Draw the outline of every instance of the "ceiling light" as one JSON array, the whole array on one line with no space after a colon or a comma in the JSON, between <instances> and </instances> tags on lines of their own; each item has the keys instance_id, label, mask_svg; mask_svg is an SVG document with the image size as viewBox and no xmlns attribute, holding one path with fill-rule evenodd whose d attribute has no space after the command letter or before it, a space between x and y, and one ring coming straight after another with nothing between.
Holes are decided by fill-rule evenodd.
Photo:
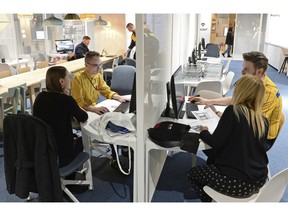
<instances>
[{"instance_id":1,"label":"ceiling light","mask_svg":"<svg viewBox=\"0 0 288 216\"><path fill-rule=\"evenodd\" d=\"M82 25L82 21L81 21L79 16L76 14L66 14L63 21L64 21L65 26L71 26Z\"/></svg>"},{"instance_id":2,"label":"ceiling light","mask_svg":"<svg viewBox=\"0 0 288 216\"><path fill-rule=\"evenodd\" d=\"M80 14L80 19L85 22L89 22L93 21L97 18L96 14Z\"/></svg>"},{"instance_id":3,"label":"ceiling light","mask_svg":"<svg viewBox=\"0 0 288 216\"><path fill-rule=\"evenodd\" d=\"M55 17L53 13L51 16L43 21L43 25L48 27L49 26L59 26L63 25L63 21L62 20Z\"/></svg>"},{"instance_id":4,"label":"ceiling light","mask_svg":"<svg viewBox=\"0 0 288 216\"><path fill-rule=\"evenodd\" d=\"M33 18L33 14L17 14L18 19L27 20L32 20Z\"/></svg>"},{"instance_id":5,"label":"ceiling light","mask_svg":"<svg viewBox=\"0 0 288 216\"><path fill-rule=\"evenodd\" d=\"M95 21L95 25L106 26L107 25L107 21L103 20L100 15L98 19L98 20Z\"/></svg>"}]
</instances>

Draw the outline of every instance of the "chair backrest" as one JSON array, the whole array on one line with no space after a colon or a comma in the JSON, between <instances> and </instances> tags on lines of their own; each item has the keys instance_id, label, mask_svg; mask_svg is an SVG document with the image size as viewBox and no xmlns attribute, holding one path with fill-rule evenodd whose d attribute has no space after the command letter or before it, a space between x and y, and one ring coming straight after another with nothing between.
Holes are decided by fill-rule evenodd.
<instances>
[{"instance_id":1,"label":"chair backrest","mask_svg":"<svg viewBox=\"0 0 288 216\"><path fill-rule=\"evenodd\" d=\"M220 95L220 93L208 90L199 90L197 94L201 95L199 96L204 98L207 99L214 99L221 98L223 97L221 93Z\"/></svg>"},{"instance_id":2,"label":"chair backrest","mask_svg":"<svg viewBox=\"0 0 288 216\"><path fill-rule=\"evenodd\" d=\"M197 95L200 90L208 90L216 92L220 94L222 94L222 85L221 81L203 81L199 83L196 88L195 93L195 95L196 93Z\"/></svg>"},{"instance_id":3,"label":"chair backrest","mask_svg":"<svg viewBox=\"0 0 288 216\"><path fill-rule=\"evenodd\" d=\"M223 70L223 74L226 75L228 73L232 59L233 58L228 58L228 59L225 66Z\"/></svg>"},{"instance_id":4,"label":"chair backrest","mask_svg":"<svg viewBox=\"0 0 288 216\"><path fill-rule=\"evenodd\" d=\"M63 60L59 60L55 63L58 64L59 64L67 62L67 60L65 60L61 59Z\"/></svg>"},{"instance_id":5,"label":"chair backrest","mask_svg":"<svg viewBox=\"0 0 288 216\"><path fill-rule=\"evenodd\" d=\"M262 187L255 201L256 202L279 202L281 199L285 191L286 187L288 183L288 168L284 169L286 170L283 170L272 177L270 181L268 181L268 183Z\"/></svg>"},{"instance_id":6,"label":"chair backrest","mask_svg":"<svg viewBox=\"0 0 288 216\"><path fill-rule=\"evenodd\" d=\"M130 65L136 68L136 61L134 59L130 58L126 58L125 61L125 65Z\"/></svg>"},{"instance_id":7,"label":"chair backrest","mask_svg":"<svg viewBox=\"0 0 288 216\"><path fill-rule=\"evenodd\" d=\"M30 71L30 67L22 67L18 68L18 74L25 73L25 72L29 72Z\"/></svg>"},{"instance_id":8,"label":"chair backrest","mask_svg":"<svg viewBox=\"0 0 288 216\"><path fill-rule=\"evenodd\" d=\"M4 138L4 148L5 152L4 156L5 162L5 174L8 192L17 196L23 199L27 198L32 188L37 188L39 195L42 201L62 201L63 197L61 186L57 156L57 148L53 132L50 126L40 119L30 115L9 115L5 117L3 130ZM18 168L22 170L22 172L15 174Z\"/></svg>"},{"instance_id":9,"label":"chair backrest","mask_svg":"<svg viewBox=\"0 0 288 216\"><path fill-rule=\"evenodd\" d=\"M112 64L112 70L114 70L114 68L118 66L119 61L119 57L115 58L114 57Z\"/></svg>"},{"instance_id":10,"label":"chair backrest","mask_svg":"<svg viewBox=\"0 0 288 216\"><path fill-rule=\"evenodd\" d=\"M216 44L209 44L211 43L207 44L206 48L206 52L205 56L210 57L218 57L220 56L219 51L220 53L219 46Z\"/></svg>"},{"instance_id":11,"label":"chair backrest","mask_svg":"<svg viewBox=\"0 0 288 216\"><path fill-rule=\"evenodd\" d=\"M48 65L48 61L40 61L36 63L37 67L36 65L37 69L48 67L49 63Z\"/></svg>"},{"instance_id":12,"label":"chair backrest","mask_svg":"<svg viewBox=\"0 0 288 216\"><path fill-rule=\"evenodd\" d=\"M231 84L235 74L235 73L231 71L229 72L228 73L225 78L223 82L222 80L222 89L223 87L222 91L223 89L222 95L225 96L228 92L230 88Z\"/></svg>"},{"instance_id":13,"label":"chair backrest","mask_svg":"<svg viewBox=\"0 0 288 216\"><path fill-rule=\"evenodd\" d=\"M128 65L119 65L114 69L113 74L111 81L111 90L116 92L121 95L127 95L132 93L133 81L136 71L135 67Z\"/></svg>"},{"instance_id":14,"label":"chair backrest","mask_svg":"<svg viewBox=\"0 0 288 216\"><path fill-rule=\"evenodd\" d=\"M6 63L0 63L0 78L3 78L11 76L12 74L11 70L8 64Z\"/></svg>"},{"instance_id":15,"label":"chair backrest","mask_svg":"<svg viewBox=\"0 0 288 216\"><path fill-rule=\"evenodd\" d=\"M5 71L0 71L0 78L3 78L8 77L12 75L10 70L3 70Z\"/></svg>"}]
</instances>

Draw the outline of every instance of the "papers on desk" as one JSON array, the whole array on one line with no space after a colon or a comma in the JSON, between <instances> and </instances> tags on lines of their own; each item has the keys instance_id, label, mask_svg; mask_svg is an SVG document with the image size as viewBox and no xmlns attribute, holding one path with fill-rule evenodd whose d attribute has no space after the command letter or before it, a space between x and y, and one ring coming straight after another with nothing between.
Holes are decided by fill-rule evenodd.
<instances>
[{"instance_id":1,"label":"papers on desk","mask_svg":"<svg viewBox=\"0 0 288 216\"><path fill-rule=\"evenodd\" d=\"M218 124L219 118L213 111L211 108L207 108L207 109L196 111L192 111L192 112L197 119L198 120L191 123L190 122L190 127L191 127L190 131L193 132L199 133L200 125L207 126L209 130L210 133L213 133L216 128Z\"/></svg>"}]
</instances>

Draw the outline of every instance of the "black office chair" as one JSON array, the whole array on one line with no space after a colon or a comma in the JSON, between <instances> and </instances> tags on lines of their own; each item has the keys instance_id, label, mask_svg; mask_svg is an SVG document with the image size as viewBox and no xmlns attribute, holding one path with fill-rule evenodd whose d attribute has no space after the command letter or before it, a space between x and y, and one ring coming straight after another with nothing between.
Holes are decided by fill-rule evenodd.
<instances>
[{"instance_id":1,"label":"black office chair","mask_svg":"<svg viewBox=\"0 0 288 216\"><path fill-rule=\"evenodd\" d=\"M70 175L86 163L90 157L88 153L82 152L76 156L74 160L66 166L59 169L58 164L58 158L56 145L53 132L50 126L40 119L30 115L17 115L13 114L5 117L3 131L4 129L4 166L7 190L10 194L14 194L20 198L25 199L29 198L30 192L39 193L40 201L47 202L55 202L63 201L63 194L62 189L74 202L78 202L74 195L70 192L66 186L68 184L87 185L91 182L79 180L67 180L64 178Z\"/></svg>"}]
</instances>

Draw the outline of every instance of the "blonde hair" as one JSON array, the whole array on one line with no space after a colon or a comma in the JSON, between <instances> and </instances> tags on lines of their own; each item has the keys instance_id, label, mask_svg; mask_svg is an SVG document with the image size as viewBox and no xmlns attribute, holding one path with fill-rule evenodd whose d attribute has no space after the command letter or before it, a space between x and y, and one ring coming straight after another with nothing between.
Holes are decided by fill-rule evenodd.
<instances>
[{"instance_id":1,"label":"blonde hair","mask_svg":"<svg viewBox=\"0 0 288 216\"><path fill-rule=\"evenodd\" d=\"M234 112L239 120L240 120L239 114L242 113L246 118L249 124L252 128L255 135L260 139L265 132L265 123L262 114L262 108L263 100L265 93L265 86L263 81L256 76L248 75L243 75L234 85L234 90L232 100L233 108Z\"/></svg>"}]
</instances>

